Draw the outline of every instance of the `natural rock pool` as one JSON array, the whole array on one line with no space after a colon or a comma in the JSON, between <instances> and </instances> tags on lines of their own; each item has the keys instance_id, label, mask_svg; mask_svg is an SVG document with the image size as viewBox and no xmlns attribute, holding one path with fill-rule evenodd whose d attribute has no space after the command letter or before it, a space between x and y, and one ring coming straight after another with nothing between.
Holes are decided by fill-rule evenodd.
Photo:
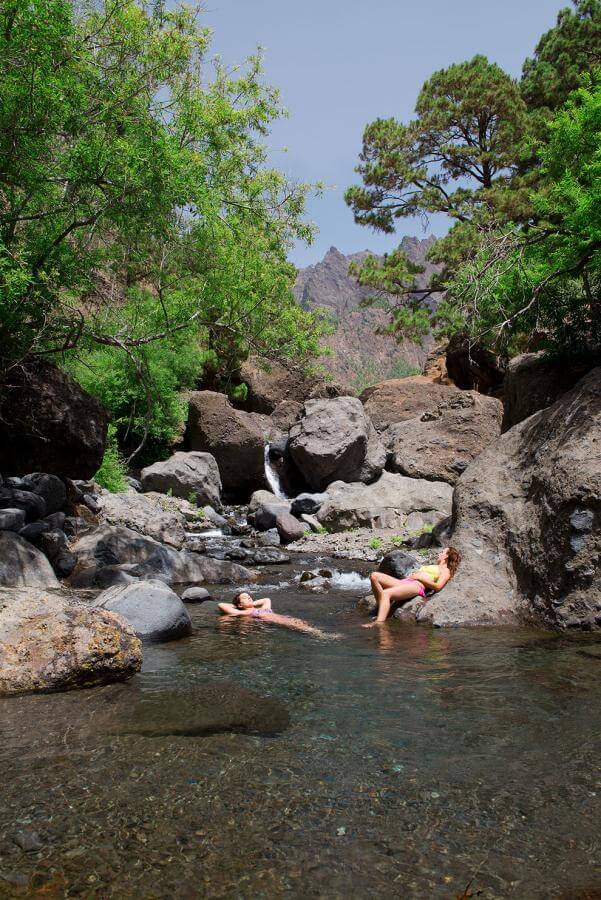
<instances>
[{"instance_id":1,"label":"natural rock pool","mask_svg":"<svg viewBox=\"0 0 601 900\"><path fill-rule=\"evenodd\" d=\"M324 641L265 625L216 619L214 603L189 608L196 628L192 638L146 649L143 673L127 683L95 690L0 700L0 897L8 897L407 897L594 897L601 887L601 692L601 639L519 630L434 630L397 623L366 632L354 605L362 592L341 587L317 595L297 586L266 590L278 611L299 615L342 638ZM233 591L216 587L215 595L229 598Z\"/></svg>"}]
</instances>

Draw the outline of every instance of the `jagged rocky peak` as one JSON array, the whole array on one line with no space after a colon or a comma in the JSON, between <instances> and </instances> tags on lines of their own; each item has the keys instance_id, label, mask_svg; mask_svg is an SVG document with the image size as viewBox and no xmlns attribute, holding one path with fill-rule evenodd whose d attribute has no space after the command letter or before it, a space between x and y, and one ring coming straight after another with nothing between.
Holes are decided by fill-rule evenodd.
<instances>
[{"instance_id":1,"label":"jagged rocky peak","mask_svg":"<svg viewBox=\"0 0 601 900\"><path fill-rule=\"evenodd\" d=\"M339 311L357 307L362 299L370 294L369 289L361 287L349 273L350 263L363 261L373 252L367 249L346 255L332 245L321 261L315 264L299 270L295 290L298 302L306 308L329 307ZM411 261L426 268L424 275L419 278L420 283L425 282L435 267L426 260L426 254L437 238L432 236L424 239L406 236L401 240L401 245Z\"/></svg>"},{"instance_id":2,"label":"jagged rocky peak","mask_svg":"<svg viewBox=\"0 0 601 900\"><path fill-rule=\"evenodd\" d=\"M366 250L346 255L333 245L321 261L298 271L295 294L300 305L309 310L320 308L329 310L336 328L336 333L326 340L334 352L324 363L338 381L352 391L361 391L367 384L404 374L407 366L417 369L423 365L431 341L426 340L423 347L407 341L400 343L392 336L380 333L387 323L386 313L378 308L363 308L360 304L371 292L369 288L361 287L349 271L350 263L363 261L372 251ZM424 239L406 236L400 242L411 261L425 267L425 273L417 278L421 287L426 283L435 267L426 260L426 254L436 239L432 236Z\"/></svg>"}]
</instances>

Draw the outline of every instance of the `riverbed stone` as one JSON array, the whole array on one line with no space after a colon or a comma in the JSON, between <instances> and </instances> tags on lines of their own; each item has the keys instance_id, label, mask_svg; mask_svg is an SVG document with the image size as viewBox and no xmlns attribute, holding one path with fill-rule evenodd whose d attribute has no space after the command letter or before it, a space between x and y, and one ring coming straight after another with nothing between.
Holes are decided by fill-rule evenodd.
<instances>
[{"instance_id":1,"label":"riverbed stone","mask_svg":"<svg viewBox=\"0 0 601 900\"><path fill-rule=\"evenodd\" d=\"M464 556L454 579L427 603L418 618L436 625L489 624L524 621L562 628L601 629L601 368L596 368L548 408L539 411L510 429L473 462L456 486L454 500L454 531L450 542Z\"/></svg>"},{"instance_id":2,"label":"riverbed stone","mask_svg":"<svg viewBox=\"0 0 601 900\"><path fill-rule=\"evenodd\" d=\"M45 502L47 515L59 512L64 509L67 499L67 490L64 481L55 475L37 472L26 475L22 479L23 489L37 494L43 498Z\"/></svg>"},{"instance_id":3,"label":"riverbed stone","mask_svg":"<svg viewBox=\"0 0 601 900\"><path fill-rule=\"evenodd\" d=\"M0 531L20 531L25 525L25 511L17 508L6 508L1 510L0 511Z\"/></svg>"},{"instance_id":4,"label":"riverbed stone","mask_svg":"<svg viewBox=\"0 0 601 900\"><path fill-rule=\"evenodd\" d=\"M303 535L306 529L302 522L297 519L287 510L279 510L275 516L275 526L280 536L282 543L286 544L294 541L300 539Z\"/></svg>"},{"instance_id":5,"label":"riverbed stone","mask_svg":"<svg viewBox=\"0 0 601 900\"><path fill-rule=\"evenodd\" d=\"M46 516L46 504L44 499L39 495L31 491L8 487L0 488L0 509L22 509L25 513L25 517L27 522L35 521Z\"/></svg>"},{"instance_id":6,"label":"riverbed stone","mask_svg":"<svg viewBox=\"0 0 601 900\"><path fill-rule=\"evenodd\" d=\"M421 564L419 558L402 550L395 550L386 554L378 564L377 571L401 579L407 576L410 572L414 572L419 569Z\"/></svg>"},{"instance_id":7,"label":"riverbed stone","mask_svg":"<svg viewBox=\"0 0 601 900\"><path fill-rule=\"evenodd\" d=\"M303 418L290 429L289 452L291 457L311 491L322 491L331 483L338 480L351 481L372 481L379 475L385 463L386 453L360 401L354 397L338 397L333 399L309 400L305 405Z\"/></svg>"},{"instance_id":8,"label":"riverbed stone","mask_svg":"<svg viewBox=\"0 0 601 900\"><path fill-rule=\"evenodd\" d=\"M165 504L165 508L143 495L129 492L123 493L107 493L101 497L101 519L112 525L121 525L178 549L182 549L185 539L185 530L186 520L184 515L176 509L170 508Z\"/></svg>"},{"instance_id":9,"label":"riverbed stone","mask_svg":"<svg viewBox=\"0 0 601 900\"><path fill-rule=\"evenodd\" d=\"M144 492L154 491L165 494L169 493L176 497L188 499L193 495L198 506L208 504L215 508L221 508L221 495L222 485L219 466L212 453L193 451L188 452L178 451L166 460L157 462L143 469L141 475L141 485Z\"/></svg>"},{"instance_id":10,"label":"riverbed stone","mask_svg":"<svg viewBox=\"0 0 601 900\"><path fill-rule=\"evenodd\" d=\"M422 524L434 525L451 514L452 488L446 483L411 478L384 471L376 483L371 484L336 482L328 487L326 502L321 507L316 518L329 531L342 531L352 528L360 527L404 529L410 517L417 514Z\"/></svg>"},{"instance_id":11,"label":"riverbed stone","mask_svg":"<svg viewBox=\"0 0 601 900\"><path fill-rule=\"evenodd\" d=\"M216 583L244 583L255 579L254 573L235 563L211 559L194 552L176 550L122 526L103 525L92 533L82 536L72 547L78 562L74 576L76 580L80 572L102 569L106 566L116 566L126 564L139 565L145 577L163 579L167 584Z\"/></svg>"},{"instance_id":12,"label":"riverbed stone","mask_svg":"<svg viewBox=\"0 0 601 900\"><path fill-rule=\"evenodd\" d=\"M153 578L127 585L114 586L101 593L94 602L95 607L105 609L116 613L129 622L138 637L145 642L166 642L188 636L192 630L192 624L188 613L178 595L162 581Z\"/></svg>"},{"instance_id":13,"label":"riverbed stone","mask_svg":"<svg viewBox=\"0 0 601 900\"><path fill-rule=\"evenodd\" d=\"M293 515L298 517L305 513L308 514L313 514L317 513L324 502L327 496L325 492L319 493L302 493L292 500L290 510Z\"/></svg>"},{"instance_id":14,"label":"riverbed stone","mask_svg":"<svg viewBox=\"0 0 601 900\"><path fill-rule=\"evenodd\" d=\"M142 661L141 645L132 628L124 619L109 611L91 608L78 601L55 592L31 588L23 590L0 590L0 695L67 690L124 680L139 671Z\"/></svg>"},{"instance_id":15,"label":"riverbed stone","mask_svg":"<svg viewBox=\"0 0 601 900\"><path fill-rule=\"evenodd\" d=\"M50 588L58 587L59 583L50 563L44 554L21 536L9 531L0 531L0 587Z\"/></svg>"},{"instance_id":16,"label":"riverbed stone","mask_svg":"<svg viewBox=\"0 0 601 900\"><path fill-rule=\"evenodd\" d=\"M182 602L187 603L202 603L213 599L210 593L207 589L197 586L187 588L182 594L181 597Z\"/></svg>"}]
</instances>

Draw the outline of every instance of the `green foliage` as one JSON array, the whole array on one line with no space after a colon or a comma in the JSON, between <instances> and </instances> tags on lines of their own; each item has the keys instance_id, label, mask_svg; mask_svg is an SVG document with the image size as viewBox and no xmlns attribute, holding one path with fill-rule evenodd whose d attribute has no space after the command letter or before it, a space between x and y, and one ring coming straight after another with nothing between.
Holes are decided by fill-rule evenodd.
<instances>
[{"instance_id":1,"label":"green foliage","mask_svg":"<svg viewBox=\"0 0 601 900\"><path fill-rule=\"evenodd\" d=\"M387 369L383 368L376 360L370 359L359 369L355 372L355 376L353 380L353 388L356 394L360 394L367 388L383 380L404 378L412 375L419 374L419 368L413 366L402 357L398 357L392 365Z\"/></svg>"},{"instance_id":2,"label":"green foliage","mask_svg":"<svg viewBox=\"0 0 601 900\"><path fill-rule=\"evenodd\" d=\"M540 148L540 184L531 198L538 220L529 228L507 227L482 234L474 260L460 270L449 291L448 307L455 315L460 314L469 330L510 354L534 342L551 353L596 357L601 350L601 73L597 73L573 95L549 126L548 138Z\"/></svg>"},{"instance_id":3,"label":"green foliage","mask_svg":"<svg viewBox=\"0 0 601 900\"><path fill-rule=\"evenodd\" d=\"M248 396L248 386L245 382L235 386L231 389L230 393L231 399L237 402L243 403L247 400Z\"/></svg>"},{"instance_id":4,"label":"green foliage","mask_svg":"<svg viewBox=\"0 0 601 900\"><path fill-rule=\"evenodd\" d=\"M401 547L402 546L406 543L406 539L402 536L400 535L396 535L391 538L391 542L393 546L397 547Z\"/></svg>"},{"instance_id":5,"label":"green foliage","mask_svg":"<svg viewBox=\"0 0 601 900\"><path fill-rule=\"evenodd\" d=\"M468 221L487 199L485 192L493 187L495 180L504 179L514 170L527 125L526 107L516 82L498 67L481 55L437 72L424 84L416 104L417 119L405 125L394 119L376 120L365 129L358 173L362 176L364 187L354 186L346 191L346 202L353 210L357 222L391 234L395 229L396 220L417 214L445 212L459 221Z\"/></svg>"},{"instance_id":6,"label":"green foliage","mask_svg":"<svg viewBox=\"0 0 601 900\"><path fill-rule=\"evenodd\" d=\"M573 9L566 7L559 12L556 25L542 36L538 43L533 57L524 62L521 86L522 94L530 110L540 110L544 117L564 104L573 90L577 89L585 72L592 76L594 68L601 65L601 0L573 0Z\"/></svg>"},{"instance_id":7,"label":"green foliage","mask_svg":"<svg viewBox=\"0 0 601 900\"><path fill-rule=\"evenodd\" d=\"M383 541L381 537L375 537L370 540L369 544L369 548L373 550L380 550L383 545Z\"/></svg>"},{"instance_id":8,"label":"green foliage","mask_svg":"<svg viewBox=\"0 0 601 900\"><path fill-rule=\"evenodd\" d=\"M292 184L266 164L265 136L282 112L277 92L263 83L260 57L252 57L232 74L219 65L211 81L204 70L210 31L200 25L196 11L178 3L168 10L160 3L151 12L142 0L105 0L75 4L65 0L8 0L0 5L0 327L0 376L32 355L67 354L67 365L108 404L132 446L147 433L165 442L178 429L182 413L176 391L191 384L203 367L227 379L249 352L308 361L318 351L321 329L314 317L296 306L292 292L295 273L286 254L295 239L311 240L312 229L302 220L307 187Z\"/></svg>"},{"instance_id":9,"label":"green foliage","mask_svg":"<svg viewBox=\"0 0 601 900\"><path fill-rule=\"evenodd\" d=\"M366 127L358 171L364 185L349 187L344 198L353 211L356 222L392 234L400 218L444 212L456 221L436 261L444 261L444 272L425 285L418 279L425 269L411 262L401 247L381 259L372 256L352 271L362 285L374 288L374 299L384 304L391 316L391 331L402 337L418 341L431 329L430 306L426 302L441 289L472 246L476 223L487 221L498 206L504 208L504 214L522 218L530 210L522 188L517 188L528 129L527 110L516 81L482 56L437 72L422 87L416 106L417 118L405 125L394 119L378 120Z\"/></svg>"},{"instance_id":10,"label":"green foliage","mask_svg":"<svg viewBox=\"0 0 601 900\"><path fill-rule=\"evenodd\" d=\"M124 480L127 473L126 465L120 454L117 439L116 430L114 426L110 425L104 454L101 466L95 476L95 480L103 487L107 490L113 493L121 492L127 490L127 482Z\"/></svg>"},{"instance_id":11,"label":"green foliage","mask_svg":"<svg viewBox=\"0 0 601 900\"><path fill-rule=\"evenodd\" d=\"M192 505L196 505L197 503L198 497L196 492L192 491L188 496L187 501Z\"/></svg>"}]
</instances>

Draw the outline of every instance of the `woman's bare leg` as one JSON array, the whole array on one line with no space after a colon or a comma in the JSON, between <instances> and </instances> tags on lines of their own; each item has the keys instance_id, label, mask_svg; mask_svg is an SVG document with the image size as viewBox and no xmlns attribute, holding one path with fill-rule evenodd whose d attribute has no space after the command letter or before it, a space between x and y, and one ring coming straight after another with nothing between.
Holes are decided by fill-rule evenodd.
<instances>
[{"instance_id":1,"label":"woman's bare leg","mask_svg":"<svg viewBox=\"0 0 601 900\"><path fill-rule=\"evenodd\" d=\"M419 592L414 585L408 583L402 584L398 584L392 587L386 588L381 592L381 597L378 606L377 616L375 621L362 626L362 627L367 628L382 624L386 621L390 613L391 606L393 601L406 600L410 600L419 595Z\"/></svg>"}]
</instances>

